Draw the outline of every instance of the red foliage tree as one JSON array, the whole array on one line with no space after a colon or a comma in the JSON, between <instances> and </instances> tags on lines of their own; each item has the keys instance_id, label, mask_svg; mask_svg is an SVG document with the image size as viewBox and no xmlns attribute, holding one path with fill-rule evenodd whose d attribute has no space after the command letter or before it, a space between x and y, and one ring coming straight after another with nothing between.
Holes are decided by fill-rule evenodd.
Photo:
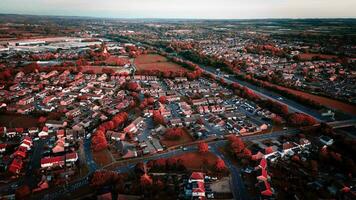
<instances>
[{"instance_id":1,"label":"red foliage tree","mask_svg":"<svg viewBox=\"0 0 356 200\"><path fill-rule=\"evenodd\" d=\"M153 105L154 103L154 98L153 97L149 97L148 99L147 97L147 102L149 105Z\"/></svg>"},{"instance_id":2,"label":"red foliage tree","mask_svg":"<svg viewBox=\"0 0 356 200\"><path fill-rule=\"evenodd\" d=\"M24 185L20 186L20 187L16 189L15 194L16 199L22 200L29 199L29 195L31 194L31 190L29 186L27 185Z\"/></svg>"},{"instance_id":3,"label":"red foliage tree","mask_svg":"<svg viewBox=\"0 0 356 200\"><path fill-rule=\"evenodd\" d=\"M120 177L119 176L116 172L104 170L99 170L101 171L95 171L92 176L90 180L90 185L96 187L98 187L118 181Z\"/></svg>"},{"instance_id":4,"label":"red foliage tree","mask_svg":"<svg viewBox=\"0 0 356 200\"><path fill-rule=\"evenodd\" d=\"M132 91L136 91L140 88L139 87L138 83L134 82L129 82L127 85L127 89Z\"/></svg>"},{"instance_id":5,"label":"red foliage tree","mask_svg":"<svg viewBox=\"0 0 356 200\"><path fill-rule=\"evenodd\" d=\"M235 136L230 136L229 139L231 146L232 149L235 154L239 154L240 153L244 150L245 146L243 141L239 137Z\"/></svg>"},{"instance_id":6,"label":"red foliage tree","mask_svg":"<svg viewBox=\"0 0 356 200\"><path fill-rule=\"evenodd\" d=\"M91 141L91 146L94 151L100 151L107 148L108 144L106 139L104 131L100 130L97 130L93 135L91 140L92 142Z\"/></svg>"},{"instance_id":7,"label":"red foliage tree","mask_svg":"<svg viewBox=\"0 0 356 200\"><path fill-rule=\"evenodd\" d=\"M166 159L162 158L158 159L154 161L154 166L161 167L165 167L166 165Z\"/></svg>"},{"instance_id":8,"label":"red foliage tree","mask_svg":"<svg viewBox=\"0 0 356 200\"><path fill-rule=\"evenodd\" d=\"M226 168L225 162L220 158L216 161L215 165L215 169L218 171L224 171Z\"/></svg>"},{"instance_id":9,"label":"red foliage tree","mask_svg":"<svg viewBox=\"0 0 356 200\"><path fill-rule=\"evenodd\" d=\"M273 123L277 124L278 125L282 124L282 120L283 121L281 117L277 115L275 115L272 119Z\"/></svg>"},{"instance_id":10,"label":"red foliage tree","mask_svg":"<svg viewBox=\"0 0 356 200\"><path fill-rule=\"evenodd\" d=\"M178 159L173 157L169 157L171 158L168 158L166 162L167 166L170 166L171 167L176 165L178 161Z\"/></svg>"},{"instance_id":11,"label":"red foliage tree","mask_svg":"<svg viewBox=\"0 0 356 200\"><path fill-rule=\"evenodd\" d=\"M47 120L47 118L42 116L40 118L39 116L38 123L40 123L41 124L46 122Z\"/></svg>"},{"instance_id":12,"label":"red foliage tree","mask_svg":"<svg viewBox=\"0 0 356 200\"><path fill-rule=\"evenodd\" d=\"M209 147L207 143L203 142L200 142L198 145L198 149L200 153L207 153L209 151Z\"/></svg>"},{"instance_id":13,"label":"red foliage tree","mask_svg":"<svg viewBox=\"0 0 356 200\"><path fill-rule=\"evenodd\" d=\"M152 185L153 182L151 177L146 173L142 175L140 179L140 182L142 186L145 186Z\"/></svg>"},{"instance_id":14,"label":"red foliage tree","mask_svg":"<svg viewBox=\"0 0 356 200\"><path fill-rule=\"evenodd\" d=\"M289 115L288 119L288 123L293 126L311 126L315 124L316 124L316 120L312 117L308 115L301 113L294 113L290 115Z\"/></svg>"},{"instance_id":15,"label":"red foliage tree","mask_svg":"<svg viewBox=\"0 0 356 200\"><path fill-rule=\"evenodd\" d=\"M249 158L251 158L252 154L252 153L249 149L245 148L243 151L243 156Z\"/></svg>"},{"instance_id":16,"label":"red foliage tree","mask_svg":"<svg viewBox=\"0 0 356 200\"><path fill-rule=\"evenodd\" d=\"M117 127L123 124L127 121L128 117L128 114L126 112L122 112L118 114L113 117L112 122L113 122L115 127Z\"/></svg>"},{"instance_id":17,"label":"red foliage tree","mask_svg":"<svg viewBox=\"0 0 356 200\"><path fill-rule=\"evenodd\" d=\"M161 115L160 111L156 110L153 112L153 117L152 115L154 123L158 124L165 125L165 121L163 116Z\"/></svg>"},{"instance_id":18,"label":"red foliage tree","mask_svg":"<svg viewBox=\"0 0 356 200\"><path fill-rule=\"evenodd\" d=\"M172 129L167 129L166 134L165 132L165 137L170 140L176 140L180 138L184 135L185 131L181 128L170 128Z\"/></svg>"},{"instance_id":19,"label":"red foliage tree","mask_svg":"<svg viewBox=\"0 0 356 200\"><path fill-rule=\"evenodd\" d=\"M160 103L164 104L168 101L167 100L166 96L160 96L158 100Z\"/></svg>"}]
</instances>

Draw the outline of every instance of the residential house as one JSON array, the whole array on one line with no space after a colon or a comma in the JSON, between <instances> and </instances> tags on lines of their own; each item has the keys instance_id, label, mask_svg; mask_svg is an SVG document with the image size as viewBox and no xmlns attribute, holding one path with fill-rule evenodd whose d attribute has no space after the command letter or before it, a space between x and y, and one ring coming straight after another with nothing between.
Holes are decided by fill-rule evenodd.
<instances>
[{"instance_id":1,"label":"residential house","mask_svg":"<svg viewBox=\"0 0 356 200\"><path fill-rule=\"evenodd\" d=\"M67 122L62 120L48 120L47 122L46 120L45 126L47 126L49 128L56 128L54 129L64 128L67 124Z\"/></svg>"},{"instance_id":2,"label":"residential house","mask_svg":"<svg viewBox=\"0 0 356 200\"><path fill-rule=\"evenodd\" d=\"M8 169L8 171L14 174L19 174L23 167L23 162L21 158L15 157L17 158L14 158Z\"/></svg>"},{"instance_id":3,"label":"residential house","mask_svg":"<svg viewBox=\"0 0 356 200\"><path fill-rule=\"evenodd\" d=\"M61 167L63 166L65 162L69 164L74 164L78 159L78 154L74 152L75 153L68 153L64 156L46 157L41 159L41 168L50 168L57 167L57 166Z\"/></svg>"}]
</instances>

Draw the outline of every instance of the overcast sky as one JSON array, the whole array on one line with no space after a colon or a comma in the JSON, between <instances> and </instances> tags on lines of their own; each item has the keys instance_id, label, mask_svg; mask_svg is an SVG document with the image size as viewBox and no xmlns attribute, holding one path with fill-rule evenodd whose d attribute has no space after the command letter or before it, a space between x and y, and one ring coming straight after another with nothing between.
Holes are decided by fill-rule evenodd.
<instances>
[{"instance_id":1,"label":"overcast sky","mask_svg":"<svg viewBox=\"0 0 356 200\"><path fill-rule=\"evenodd\" d=\"M29 14L52 15L84 16L103 17L134 18L198 18L221 19L272 18L337 18L341 17L356 18L356 0L0 0L0 13Z\"/></svg>"}]
</instances>

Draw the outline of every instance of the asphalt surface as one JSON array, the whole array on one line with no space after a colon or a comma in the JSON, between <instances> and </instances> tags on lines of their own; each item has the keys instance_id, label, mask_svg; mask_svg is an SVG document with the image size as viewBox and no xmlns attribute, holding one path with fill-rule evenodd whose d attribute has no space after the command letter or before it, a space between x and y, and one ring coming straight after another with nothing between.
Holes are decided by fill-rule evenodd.
<instances>
[{"instance_id":1,"label":"asphalt surface","mask_svg":"<svg viewBox=\"0 0 356 200\"><path fill-rule=\"evenodd\" d=\"M224 79L227 83L231 83L235 82L243 86L247 87L253 91L257 94L265 98L273 100L283 104L288 105L290 111L304 113L314 117L317 120L321 122L325 121L319 112L318 112L298 103L294 101L288 99L276 93L260 87L254 85L245 81L240 80L235 77L223 77L219 76L219 77ZM217 76L216 68L204 66L199 66L206 72L211 74Z\"/></svg>"},{"instance_id":2,"label":"asphalt surface","mask_svg":"<svg viewBox=\"0 0 356 200\"><path fill-rule=\"evenodd\" d=\"M220 158L225 161L226 166L229 170L231 174L231 179L232 177L231 184L232 188L231 188L234 199L247 200L248 198L244 182L243 181L241 176L241 172L240 168L237 167L219 151L218 150L218 145L214 144L212 145L210 145L210 151Z\"/></svg>"}]
</instances>

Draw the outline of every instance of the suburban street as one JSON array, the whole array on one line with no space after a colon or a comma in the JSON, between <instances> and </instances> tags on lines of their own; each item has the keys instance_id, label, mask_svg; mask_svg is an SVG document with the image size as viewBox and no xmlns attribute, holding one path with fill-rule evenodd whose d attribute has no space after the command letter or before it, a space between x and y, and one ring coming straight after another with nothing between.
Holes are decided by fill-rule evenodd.
<instances>
[{"instance_id":1,"label":"suburban street","mask_svg":"<svg viewBox=\"0 0 356 200\"><path fill-rule=\"evenodd\" d=\"M120 173L125 173L133 169L135 165L141 162L145 162L162 158L167 158L177 156L189 152L193 152L198 150L197 145L191 145L186 147L184 150L180 148L155 154L146 157L129 159L124 160L115 162L115 164L119 164L122 165L118 167L114 170ZM208 143L212 152L223 159L228 167L232 175L232 179L234 187L232 188L234 195L234 199L248 199L243 192L245 188L240 174L240 170L232 164L232 162L225 158L221 153L217 151L217 147L221 147L222 145L226 144L227 140L216 140ZM64 196L68 194L68 192L73 192L77 189L89 185L88 177L92 174L90 172L88 175L65 186L61 186L57 188L52 188L51 190L41 193L40 197L46 200L51 200L60 199ZM244 136L242 138L244 141L259 140L276 138L283 135L294 135L299 133L299 129L289 129L291 130L278 131L268 134ZM86 157L89 164L90 171L94 170L107 169L110 165L101 168L96 165L94 161L92 163L90 158L91 153L89 153L90 149L85 151L90 154Z\"/></svg>"},{"instance_id":2,"label":"suburban street","mask_svg":"<svg viewBox=\"0 0 356 200\"><path fill-rule=\"evenodd\" d=\"M290 111L304 113L314 117L314 118L320 122L326 121L325 120L321 115L321 114L307 107L296 102L283 97L281 100L281 95L277 94L276 93L263 88L259 87L247 82L240 80L235 77L231 77L225 78L227 77L220 77L222 78L228 83L230 83L235 82L243 86L247 87L253 91L257 94L265 98L270 99L274 101L277 101L288 106L290 110ZM200 66L204 71L208 73L216 76L217 75L216 68L205 66Z\"/></svg>"}]
</instances>

